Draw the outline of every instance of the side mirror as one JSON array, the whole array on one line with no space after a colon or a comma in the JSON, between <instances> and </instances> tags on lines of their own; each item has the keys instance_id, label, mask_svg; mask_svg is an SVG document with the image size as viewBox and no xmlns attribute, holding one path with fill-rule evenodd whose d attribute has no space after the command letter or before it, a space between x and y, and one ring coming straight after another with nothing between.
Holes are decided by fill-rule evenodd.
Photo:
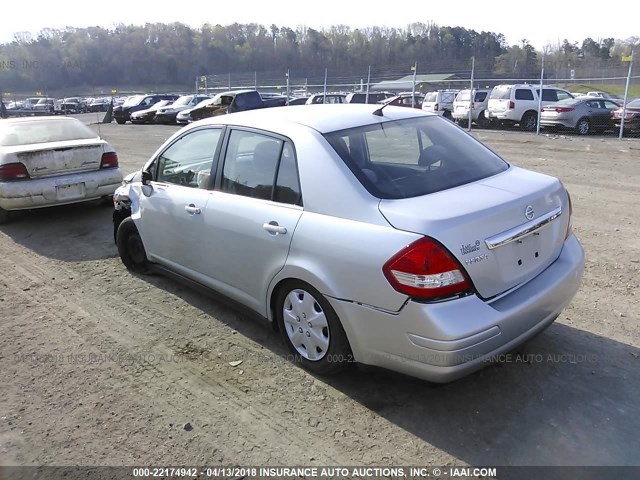
<instances>
[{"instance_id":1,"label":"side mirror","mask_svg":"<svg viewBox=\"0 0 640 480\"><path fill-rule=\"evenodd\" d=\"M148 185L152 180L152 173L147 170L143 170L142 173L141 180L143 185Z\"/></svg>"}]
</instances>

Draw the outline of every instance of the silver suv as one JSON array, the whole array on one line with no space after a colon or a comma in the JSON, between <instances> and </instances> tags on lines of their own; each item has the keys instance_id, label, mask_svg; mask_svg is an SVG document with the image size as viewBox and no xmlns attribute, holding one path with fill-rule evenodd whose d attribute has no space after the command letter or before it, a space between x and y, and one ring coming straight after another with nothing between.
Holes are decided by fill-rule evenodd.
<instances>
[{"instance_id":1,"label":"silver suv","mask_svg":"<svg viewBox=\"0 0 640 480\"><path fill-rule=\"evenodd\" d=\"M486 115L491 123L518 124L524 130L535 130L537 126L539 97L539 86L527 84L520 84L512 85L506 84L494 87L489 97ZM542 95L542 107L569 98L574 98L572 94L567 91L555 87L543 86Z\"/></svg>"}]
</instances>

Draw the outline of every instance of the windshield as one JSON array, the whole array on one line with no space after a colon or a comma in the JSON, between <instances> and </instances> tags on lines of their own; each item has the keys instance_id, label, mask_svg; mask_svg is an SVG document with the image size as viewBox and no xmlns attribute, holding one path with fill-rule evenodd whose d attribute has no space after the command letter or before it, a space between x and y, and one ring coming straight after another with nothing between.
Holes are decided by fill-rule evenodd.
<instances>
[{"instance_id":1,"label":"windshield","mask_svg":"<svg viewBox=\"0 0 640 480\"><path fill-rule=\"evenodd\" d=\"M24 145L84 139L99 139L98 135L81 122L75 119L62 118L60 119L52 119L23 122L8 123L4 122L0 125L0 146L11 146Z\"/></svg>"},{"instance_id":2,"label":"windshield","mask_svg":"<svg viewBox=\"0 0 640 480\"><path fill-rule=\"evenodd\" d=\"M211 104L214 103L215 99L214 98L211 98L203 100L196 105L195 108L198 108L206 106Z\"/></svg>"},{"instance_id":3,"label":"windshield","mask_svg":"<svg viewBox=\"0 0 640 480\"><path fill-rule=\"evenodd\" d=\"M124 102L123 106L128 107L135 106L139 104L146 96L144 95L135 95L137 96L130 97Z\"/></svg>"},{"instance_id":4,"label":"windshield","mask_svg":"<svg viewBox=\"0 0 640 480\"><path fill-rule=\"evenodd\" d=\"M634 100L633 100L627 104L627 107L636 108L640 108L640 99L636 99Z\"/></svg>"},{"instance_id":5,"label":"windshield","mask_svg":"<svg viewBox=\"0 0 640 480\"><path fill-rule=\"evenodd\" d=\"M189 105L189 104L193 98L192 94L187 96L183 96L179 98L174 102L172 106L182 106Z\"/></svg>"},{"instance_id":6,"label":"windshield","mask_svg":"<svg viewBox=\"0 0 640 480\"><path fill-rule=\"evenodd\" d=\"M353 128L325 134L327 140L367 190L376 197L386 199L409 198L433 193L469 183L500 173L508 168L508 164L489 149L449 121L438 117L418 117Z\"/></svg>"}]
</instances>

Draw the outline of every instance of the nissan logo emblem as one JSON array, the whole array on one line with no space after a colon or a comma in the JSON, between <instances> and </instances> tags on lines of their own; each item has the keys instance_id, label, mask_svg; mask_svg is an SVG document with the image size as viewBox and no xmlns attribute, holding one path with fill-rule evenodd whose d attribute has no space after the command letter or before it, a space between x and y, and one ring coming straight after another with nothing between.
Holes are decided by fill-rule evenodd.
<instances>
[{"instance_id":1,"label":"nissan logo emblem","mask_svg":"<svg viewBox=\"0 0 640 480\"><path fill-rule=\"evenodd\" d=\"M533 219L534 215L535 215L534 210L532 206L527 206L524 213L526 218L529 220Z\"/></svg>"}]
</instances>

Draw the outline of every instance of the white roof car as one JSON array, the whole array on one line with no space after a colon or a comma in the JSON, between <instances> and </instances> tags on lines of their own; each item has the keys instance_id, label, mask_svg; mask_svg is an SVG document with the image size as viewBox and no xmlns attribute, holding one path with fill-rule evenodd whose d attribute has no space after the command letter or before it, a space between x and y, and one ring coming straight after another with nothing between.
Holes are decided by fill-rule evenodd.
<instances>
[{"instance_id":1,"label":"white roof car","mask_svg":"<svg viewBox=\"0 0 640 480\"><path fill-rule=\"evenodd\" d=\"M0 223L7 223L11 210L22 210L101 199L110 200L113 193L122 181L117 155L112 146L101 138L87 126L76 118L46 116L0 120Z\"/></svg>"},{"instance_id":2,"label":"white roof car","mask_svg":"<svg viewBox=\"0 0 640 480\"><path fill-rule=\"evenodd\" d=\"M432 112L445 117L451 118L453 106L453 103L459 90L455 89L449 89L447 90L439 90L425 93L422 105L422 109L428 112Z\"/></svg>"},{"instance_id":3,"label":"white roof car","mask_svg":"<svg viewBox=\"0 0 640 480\"><path fill-rule=\"evenodd\" d=\"M225 295L276 325L293 361L317 374L335 373L355 362L391 369L436 382L448 382L487 365L489 359L509 351L550 325L579 289L585 254L572 230L570 199L560 180L513 166L447 119L417 109L385 105L323 105L262 109L222 115L195 122L175 133L153 154L141 171L127 178L114 196L114 228L120 260L132 272L171 271Z\"/></svg>"},{"instance_id":4,"label":"white roof car","mask_svg":"<svg viewBox=\"0 0 640 480\"><path fill-rule=\"evenodd\" d=\"M485 113L488 103L490 90L482 89L473 89L473 102L471 102L471 90L465 89L458 93L453 104L452 113L452 118L457 122L464 125L468 122L470 105L472 103L471 113L472 119L478 126L483 128L489 125Z\"/></svg>"}]
</instances>

